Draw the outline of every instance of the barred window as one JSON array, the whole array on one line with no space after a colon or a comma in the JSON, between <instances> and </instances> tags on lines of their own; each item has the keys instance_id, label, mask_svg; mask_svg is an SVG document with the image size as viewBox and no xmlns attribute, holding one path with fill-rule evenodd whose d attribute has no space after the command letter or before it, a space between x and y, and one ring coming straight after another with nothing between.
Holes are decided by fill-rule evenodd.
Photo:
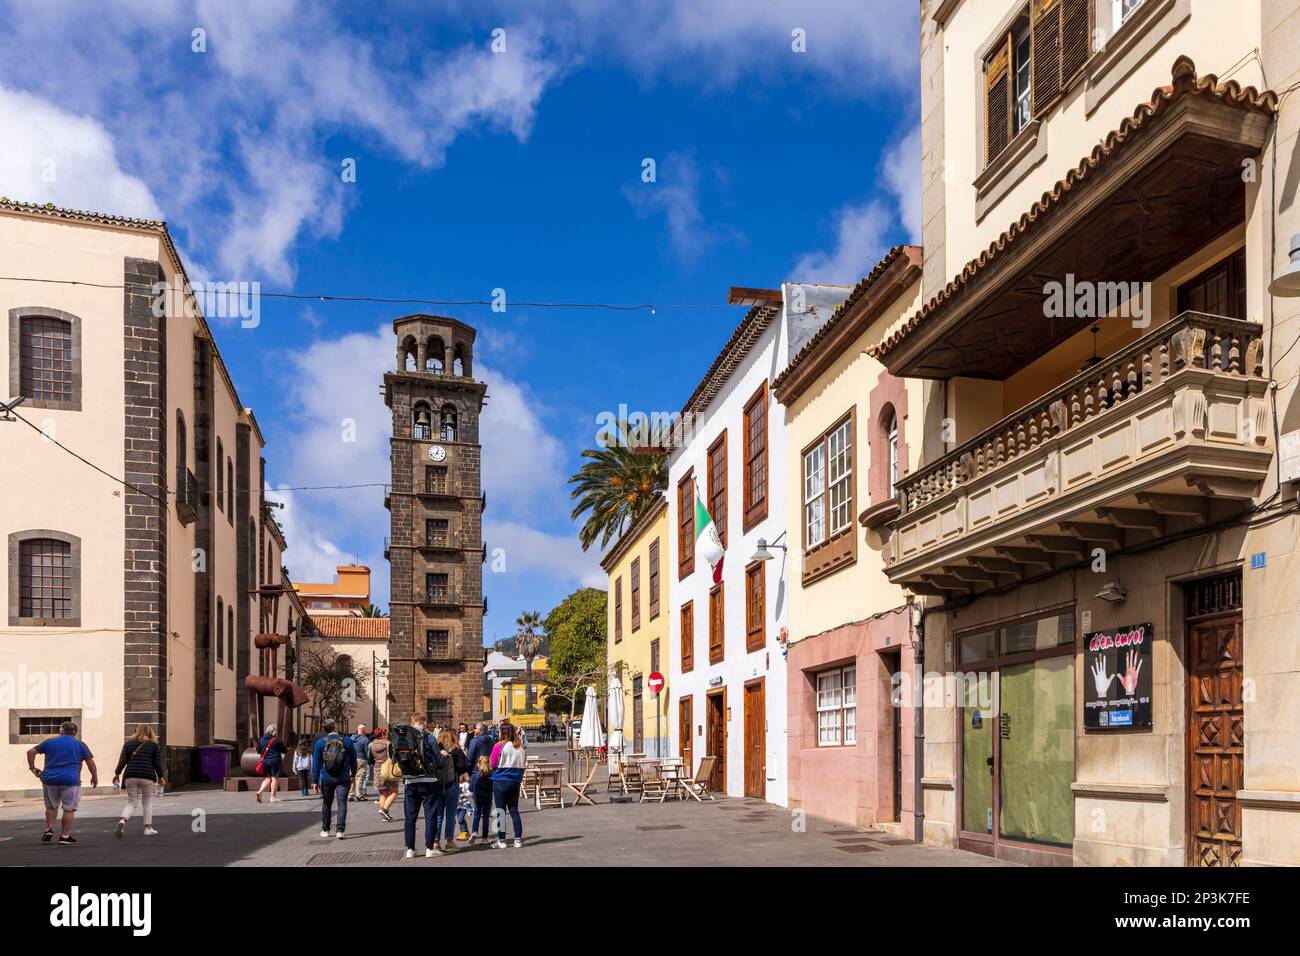
<instances>
[{"instance_id":1,"label":"barred window","mask_svg":"<svg viewBox=\"0 0 1300 956\"><path fill-rule=\"evenodd\" d=\"M449 523L447 519L426 519L426 543L430 546L446 546L449 542Z\"/></svg>"},{"instance_id":2,"label":"barred window","mask_svg":"<svg viewBox=\"0 0 1300 956\"><path fill-rule=\"evenodd\" d=\"M65 722L74 722L71 714L57 716L18 716L18 736L40 736L45 737L61 734L61 725Z\"/></svg>"},{"instance_id":3,"label":"barred window","mask_svg":"<svg viewBox=\"0 0 1300 956\"><path fill-rule=\"evenodd\" d=\"M445 494L447 490L447 468L443 466L426 466L426 492L434 494Z\"/></svg>"},{"instance_id":4,"label":"barred window","mask_svg":"<svg viewBox=\"0 0 1300 956\"><path fill-rule=\"evenodd\" d=\"M23 396L37 401L72 402L74 398L73 377L72 326L70 322L54 318L37 316L22 319L20 331L20 391Z\"/></svg>"},{"instance_id":5,"label":"barred window","mask_svg":"<svg viewBox=\"0 0 1300 956\"><path fill-rule=\"evenodd\" d=\"M67 542L51 539L38 538L22 541L19 545L19 587L20 617L28 618L68 619L73 617L72 608L73 591L71 545Z\"/></svg>"},{"instance_id":6,"label":"barred window","mask_svg":"<svg viewBox=\"0 0 1300 956\"><path fill-rule=\"evenodd\" d=\"M447 698L427 698L427 709L430 722L434 724L450 721L452 714L451 700Z\"/></svg>"},{"instance_id":7,"label":"barred window","mask_svg":"<svg viewBox=\"0 0 1300 956\"><path fill-rule=\"evenodd\" d=\"M450 642L448 630L426 630L426 656L432 658L446 658L450 656Z\"/></svg>"}]
</instances>

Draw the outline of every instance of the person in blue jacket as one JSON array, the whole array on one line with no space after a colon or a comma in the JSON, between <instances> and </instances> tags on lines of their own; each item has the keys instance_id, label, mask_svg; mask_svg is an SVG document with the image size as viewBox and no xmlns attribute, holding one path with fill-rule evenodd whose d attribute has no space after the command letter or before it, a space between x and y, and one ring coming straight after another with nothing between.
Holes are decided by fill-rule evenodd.
<instances>
[{"instance_id":1,"label":"person in blue jacket","mask_svg":"<svg viewBox=\"0 0 1300 956\"><path fill-rule=\"evenodd\" d=\"M313 788L321 794L322 838L330 837L331 810L336 793L338 797L338 815L336 837L342 840L345 835L347 808L347 796L351 781L357 770L356 755L352 747L338 734L334 720L326 720L322 727L323 735L315 742L312 763Z\"/></svg>"}]
</instances>

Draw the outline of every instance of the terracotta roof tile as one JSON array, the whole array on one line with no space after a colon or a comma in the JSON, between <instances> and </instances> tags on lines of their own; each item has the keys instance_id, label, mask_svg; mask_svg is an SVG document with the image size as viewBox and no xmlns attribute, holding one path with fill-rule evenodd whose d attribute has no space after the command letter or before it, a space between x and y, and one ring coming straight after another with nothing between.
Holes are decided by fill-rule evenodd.
<instances>
[{"instance_id":1,"label":"terracotta roof tile","mask_svg":"<svg viewBox=\"0 0 1300 956\"><path fill-rule=\"evenodd\" d=\"M1085 182L1123 150L1143 127L1185 96L1198 96L1216 100L1250 111L1272 114L1278 109L1278 96L1272 91L1261 92L1252 87L1243 87L1231 80L1221 84L1213 73L1198 78L1193 61L1184 54L1173 63L1171 84L1155 89L1148 101L1142 104L1085 157L980 254L906 322L869 351L875 357L882 358L925 323L951 299L958 294L998 257L1005 248L1030 231L1060 205L1070 191Z\"/></svg>"},{"instance_id":2,"label":"terracotta roof tile","mask_svg":"<svg viewBox=\"0 0 1300 956\"><path fill-rule=\"evenodd\" d=\"M309 615L312 623L322 638L343 638L388 639L390 632L390 618L370 618L353 615Z\"/></svg>"}]
</instances>

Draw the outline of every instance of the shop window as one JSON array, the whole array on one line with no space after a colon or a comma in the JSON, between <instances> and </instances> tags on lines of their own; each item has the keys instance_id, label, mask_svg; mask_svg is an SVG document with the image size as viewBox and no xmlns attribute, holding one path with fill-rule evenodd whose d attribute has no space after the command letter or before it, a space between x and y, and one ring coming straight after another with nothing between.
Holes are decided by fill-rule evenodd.
<instances>
[{"instance_id":1,"label":"shop window","mask_svg":"<svg viewBox=\"0 0 1300 956\"><path fill-rule=\"evenodd\" d=\"M816 706L819 747L847 746L856 744L856 665L819 672L815 675L816 691Z\"/></svg>"}]
</instances>

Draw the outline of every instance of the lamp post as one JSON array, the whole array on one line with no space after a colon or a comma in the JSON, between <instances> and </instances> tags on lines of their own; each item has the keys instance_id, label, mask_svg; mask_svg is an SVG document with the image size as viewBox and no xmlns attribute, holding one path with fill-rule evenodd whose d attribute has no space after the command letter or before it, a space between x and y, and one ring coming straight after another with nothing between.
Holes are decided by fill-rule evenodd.
<instances>
[{"instance_id":1,"label":"lamp post","mask_svg":"<svg viewBox=\"0 0 1300 956\"><path fill-rule=\"evenodd\" d=\"M388 663L386 660L381 661L377 659L377 654L372 648L372 719L371 726L373 731L378 725L377 686L378 670L381 666L387 669Z\"/></svg>"}]
</instances>

